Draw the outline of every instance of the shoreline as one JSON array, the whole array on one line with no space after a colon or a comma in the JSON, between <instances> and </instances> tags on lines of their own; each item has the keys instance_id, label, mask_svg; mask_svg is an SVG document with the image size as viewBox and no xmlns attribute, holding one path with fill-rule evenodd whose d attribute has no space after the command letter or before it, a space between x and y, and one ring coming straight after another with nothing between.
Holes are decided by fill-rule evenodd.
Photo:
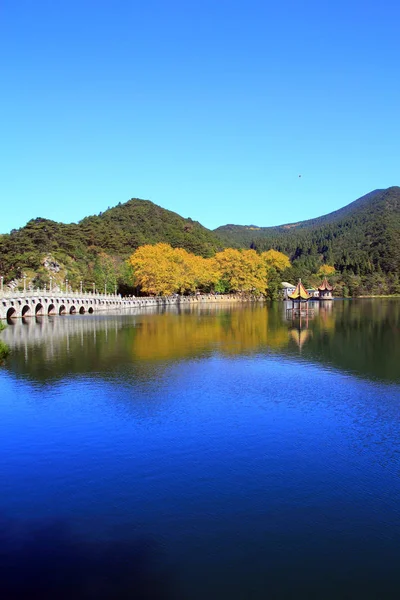
<instances>
[{"instance_id":1,"label":"shoreline","mask_svg":"<svg viewBox=\"0 0 400 600\"><path fill-rule=\"evenodd\" d=\"M362 299L367 298L400 298L400 294L396 294L384 295L374 294L376 295L370 294L372 295L362 295L354 297L354 298L358 298Z\"/></svg>"}]
</instances>

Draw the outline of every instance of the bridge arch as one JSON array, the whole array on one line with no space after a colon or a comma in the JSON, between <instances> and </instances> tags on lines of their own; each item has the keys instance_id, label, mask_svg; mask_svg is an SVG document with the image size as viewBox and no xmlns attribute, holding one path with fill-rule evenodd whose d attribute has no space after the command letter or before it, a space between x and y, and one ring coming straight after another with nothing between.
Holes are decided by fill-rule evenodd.
<instances>
[{"instance_id":1,"label":"bridge arch","mask_svg":"<svg viewBox=\"0 0 400 600\"><path fill-rule=\"evenodd\" d=\"M94 311L92 306L89 306L88 311L89 314L93 314Z\"/></svg>"},{"instance_id":2,"label":"bridge arch","mask_svg":"<svg viewBox=\"0 0 400 600\"><path fill-rule=\"evenodd\" d=\"M69 312L71 314L76 314L76 307L73 305L71 305Z\"/></svg>"},{"instance_id":3,"label":"bridge arch","mask_svg":"<svg viewBox=\"0 0 400 600\"><path fill-rule=\"evenodd\" d=\"M36 316L40 316L43 315L43 306L39 301L35 306L35 314Z\"/></svg>"},{"instance_id":4,"label":"bridge arch","mask_svg":"<svg viewBox=\"0 0 400 600\"><path fill-rule=\"evenodd\" d=\"M61 304L59 308L59 315L65 315L66 313L66 308L64 304Z\"/></svg>"},{"instance_id":5,"label":"bridge arch","mask_svg":"<svg viewBox=\"0 0 400 600\"><path fill-rule=\"evenodd\" d=\"M48 307L48 314L49 316L56 315L56 309L54 304L52 302Z\"/></svg>"},{"instance_id":6,"label":"bridge arch","mask_svg":"<svg viewBox=\"0 0 400 600\"><path fill-rule=\"evenodd\" d=\"M15 307L11 306L7 311L6 315L7 321L11 320L12 319L17 318L17 313Z\"/></svg>"},{"instance_id":7,"label":"bridge arch","mask_svg":"<svg viewBox=\"0 0 400 600\"><path fill-rule=\"evenodd\" d=\"M82 305L79 309L79 314L85 314L86 310L85 312L85 307Z\"/></svg>"},{"instance_id":8,"label":"bridge arch","mask_svg":"<svg viewBox=\"0 0 400 600\"><path fill-rule=\"evenodd\" d=\"M21 316L21 317L25 317L30 316L31 312L31 307L29 305L25 305L22 307Z\"/></svg>"}]
</instances>

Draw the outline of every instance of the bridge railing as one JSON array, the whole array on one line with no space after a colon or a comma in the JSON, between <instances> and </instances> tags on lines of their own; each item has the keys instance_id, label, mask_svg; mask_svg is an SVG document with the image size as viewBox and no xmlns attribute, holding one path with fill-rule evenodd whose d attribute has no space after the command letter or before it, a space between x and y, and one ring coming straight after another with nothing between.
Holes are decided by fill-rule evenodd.
<instances>
[{"instance_id":1,"label":"bridge railing","mask_svg":"<svg viewBox=\"0 0 400 600\"><path fill-rule=\"evenodd\" d=\"M36 288L38 289L14 290L8 290L6 289L0 290L0 298L10 299L13 298L24 298L41 297L70 298L93 298L103 300L121 300L121 294L102 294L85 291L75 291L49 290Z\"/></svg>"}]
</instances>

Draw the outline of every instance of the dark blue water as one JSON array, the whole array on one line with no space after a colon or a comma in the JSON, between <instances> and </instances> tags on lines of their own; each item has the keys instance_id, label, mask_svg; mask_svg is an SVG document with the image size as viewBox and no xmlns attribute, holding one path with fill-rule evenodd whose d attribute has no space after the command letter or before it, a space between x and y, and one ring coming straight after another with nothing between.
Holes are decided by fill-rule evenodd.
<instances>
[{"instance_id":1,"label":"dark blue water","mask_svg":"<svg viewBox=\"0 0 400 600\"><path fill-rule=\"evenodd\" d=\"M1 598L86 598L202 598L253 599L276 598L397 598L400 593L400 345L400 302L366 301L321 309L303 330L286 320L281 304L274 307L231 308L176 313L57 317L12 325L1 335L12 347L11 357L0 370L0 464Z\"/></svg>"}]
</instances>

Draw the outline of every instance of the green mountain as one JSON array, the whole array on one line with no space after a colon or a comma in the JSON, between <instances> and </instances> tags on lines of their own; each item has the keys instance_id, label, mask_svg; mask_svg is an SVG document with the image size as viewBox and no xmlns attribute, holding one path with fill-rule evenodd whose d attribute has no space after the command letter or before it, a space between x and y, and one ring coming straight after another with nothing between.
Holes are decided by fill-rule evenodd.
<instances>
[{"instance_id":1,"label":"green mountain","mask_svg":"<svg viewBox=\"0 0 400 600\"><path fill-rule=\"evenodd\" d=\"M93 216L83 219L78 225L82 237L86 244L95 246L122 255L130 255L133 250L142 245L163 242L168 243L175 247L181 247L197 255L210 256L216 251L220 244L215 235L199 223L190 219L186 219L147 200L131 199L131 200L108 210L98 216Z\"/></svg>"},{"instance_id":2,"label":"green mountain","mask_svg":"<svg viewBox=\"0 0 400 600\"><path fill-rule=\"evenodd\" d=\"M211 256L222 246L216 235L191 218L186 219L147 200L132 199L127 202L116 206L96 216L88 216L78 223L64 224L41 218L29 221L26 226L0 237L0 272L5 275L5 281L20 278L23 272L38 286L48 282L50 273L57 282L67 277L75 288L83 278L84 285L91 287L93 279L99 289L104 288L104 279L108 280L110 291L114 289L116 281L113 271L119 271L119 279L124 278L124 261L139 245L165 242L199 255Z\"/></svg>"},{"instance_id":3,"label":"green mountain","mask_svg":"<svg viewBox=\"0 0 400 600\"><path fill-rule=\"evenodd\" d=\"M351 271L357 275L367 275L377 271L388 273L400 273L400 187L392 187L385 190L376 190L360 198L341 209L321 217L296 223L291 223L275 227L266 227L227 225L216 229L215 232L225 244L240 247L250 247L262 250L273 248L288 254L294 261L302 259L306 264L318 259L335 266L338 271Z\"/></svg>"}]
</instances>

